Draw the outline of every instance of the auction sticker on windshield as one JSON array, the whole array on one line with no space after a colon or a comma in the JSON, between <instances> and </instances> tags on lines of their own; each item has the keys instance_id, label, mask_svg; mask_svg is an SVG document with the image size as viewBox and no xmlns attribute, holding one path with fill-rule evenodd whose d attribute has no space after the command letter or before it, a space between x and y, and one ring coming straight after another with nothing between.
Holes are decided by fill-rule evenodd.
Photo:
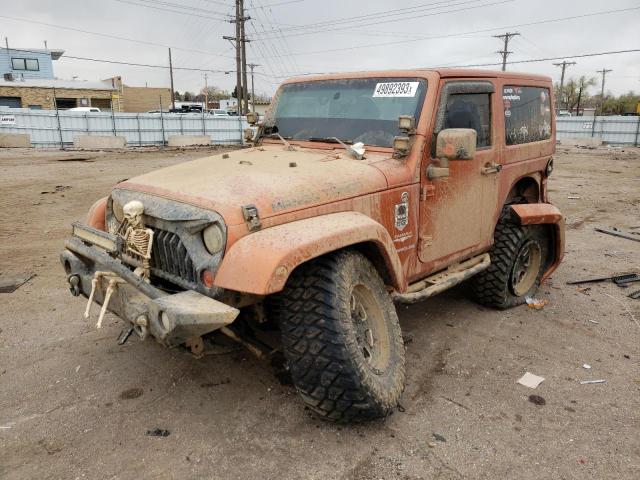
<instances>
[{"instance_id":1,"label":"auction sticker on windshield","mask_svg":"<svg viewBox=\"0 0 640 480\"><path fill-rule=\"evenodd\" d=\"M373 97L414 97L417 91L419 82L390 82L388 83L379 83L375 86Z\"/></svg>"}]
</instances>

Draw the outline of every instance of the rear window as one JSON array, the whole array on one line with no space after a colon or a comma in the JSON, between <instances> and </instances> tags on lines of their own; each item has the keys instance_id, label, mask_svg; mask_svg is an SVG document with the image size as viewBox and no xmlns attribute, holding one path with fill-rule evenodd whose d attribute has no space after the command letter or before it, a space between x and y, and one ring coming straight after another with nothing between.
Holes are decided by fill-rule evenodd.
<instances>
[{"instance_id":1,"label":"rear window","mask_svg":"<svg viewBox=\"0 0 640 480\"><path fill-rule=\"evenodd\" d=\"M534 142L549 139L551 135L551 105L549 89L538 87L512 86L504 86L503 95L506 145L514 145Z\"/></svg>"}]
</instances>

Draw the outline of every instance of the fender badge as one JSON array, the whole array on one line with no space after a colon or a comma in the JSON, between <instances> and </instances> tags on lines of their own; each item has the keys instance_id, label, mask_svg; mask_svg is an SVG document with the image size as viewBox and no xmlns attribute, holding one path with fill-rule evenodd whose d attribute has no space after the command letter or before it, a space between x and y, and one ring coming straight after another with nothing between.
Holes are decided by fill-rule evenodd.
<instances>
[{"instance_id":1,"label":"fender badge","mask_svg":"<svg viewBox=\"0 0 640 480\"><path fill-rule=\"evenodd\" d=\"M405 229L409 222L409 215L408 211L409 193L404 191L401 196L401 203L395 205L395 228L400 231Z\"/></svg>"}]
</instances>

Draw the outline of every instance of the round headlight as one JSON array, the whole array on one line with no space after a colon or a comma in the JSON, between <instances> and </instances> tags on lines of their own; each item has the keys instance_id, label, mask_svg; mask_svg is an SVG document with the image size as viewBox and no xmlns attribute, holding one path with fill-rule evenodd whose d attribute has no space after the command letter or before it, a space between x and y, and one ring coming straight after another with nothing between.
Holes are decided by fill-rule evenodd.
<instances>
[{"instance_id":1,"label":"round headlight","mask_svg":"<svg viewBox=\"0 0 640 480\"><path fill-rule=\"evenodd\" d=\"M121 204L118 202L114 200L112 200L112 211L115 218L118 222L122 222L124 218L123 208Z\"/></svg>"},{"instance_id":2,"label":"round headlight","mask_svg":"<svg viewBox=\"0 0 640 480\"><path fill-rule=\"evenodd\" d=\"M225 239L223 230L218 224L214 224L204 229L202 235L204 244L206 248L212 255L220 252L223 248Z\"/></svg>"}]
</instances>

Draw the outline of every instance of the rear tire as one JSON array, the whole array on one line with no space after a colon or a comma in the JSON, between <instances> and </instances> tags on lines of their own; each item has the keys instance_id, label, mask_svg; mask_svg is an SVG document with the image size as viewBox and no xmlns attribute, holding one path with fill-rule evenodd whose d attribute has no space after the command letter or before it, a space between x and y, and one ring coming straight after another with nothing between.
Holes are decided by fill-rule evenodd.
<instances>
[{"instance_id":1,"label":"rear tire","mask_svg":"<svg viewBox=\"0 0 640 480\"><path fill-rule=\"evenodd\" d=\"M377 271L366 257L356 252L344 251L310 261L293 272L277 302L285 354L294 383L306 405L321 417L340 422L366 420L389 415L397 405L404 387L404 345L395 308Z\"/></svg>"},{"instance_id":2,"label":"rear tire","mask_svg":"<svg viewBox=\"0 0 640 480\"><path fill-rule=\"evenodd\" d=\"M471 289L476 300L480 303L494 308L505 309L525 303L527 297L535 296L546 264L545 231L541 226L520 226L504 218L497 225L494 235L494 244L490 252L491 262L490 267L471 278Z\"/></svg>"}]
</instances>

